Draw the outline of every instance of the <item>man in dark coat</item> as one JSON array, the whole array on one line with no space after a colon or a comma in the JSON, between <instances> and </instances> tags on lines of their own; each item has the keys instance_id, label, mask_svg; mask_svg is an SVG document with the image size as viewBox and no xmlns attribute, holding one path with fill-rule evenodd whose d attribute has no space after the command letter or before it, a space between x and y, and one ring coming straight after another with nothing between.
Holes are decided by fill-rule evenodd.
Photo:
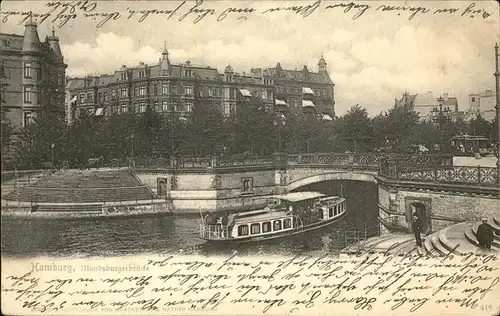
<instances>
[{"instance_id":1,"label":"man in dark coat","mask_svg":"<svg viewBox=\"0 0 500 316\"><path fill-rule=\"evenodd\" d=\"M492 226L487 223L487 218L483 218L482 220L482 224L478 227L477 235L477 239L480 247L483 248L487 249L491 249L491 245L494 238L494 235Z\"/></svg>"},{"instance_id":2,"label":"man in dark coat","mask_svg":"<svg viewBox=\"0 0 500 316\"><path fill-rule=\"evenodd\" d=\"M415 212L413 215L412 225L412 229L414 233L417 246L420 247L422 246L421 235L422 226L420 218L419 218L417 213Z\"/></svg>"}]
</instances>

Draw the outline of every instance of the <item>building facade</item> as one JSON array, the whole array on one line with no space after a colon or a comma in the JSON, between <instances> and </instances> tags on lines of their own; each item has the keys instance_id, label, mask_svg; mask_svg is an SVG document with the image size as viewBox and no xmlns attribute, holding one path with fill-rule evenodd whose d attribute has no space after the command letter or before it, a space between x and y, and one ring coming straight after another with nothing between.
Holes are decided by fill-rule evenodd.
<instances>
[{"instance_id":1,"label":"building facade","mask_svg":"<svg viewBox=\"0 0 500 316\"><path fill-rule=\"evenodd\" d=\"M150 110L167 114L175 113L181 117L192 111L194 104L199 102L217 107L226 115L236 114L238 107L251 100L259 100L269 109L284 110L294 112L312 109L319 114L323 114L334 117L334 85L328 75L324 59L320 60L320 71L316 73L305 70L301 72L282 70L279 62L276 68L265 69L255 68L249 73L236 73L229 64L222 73L213 67L192 65L190 61L180 64L174 64L170 62L168 51L165 47L157 64L151 66L141 62L137 68L124 66L110 75L90 76L83 78L68 78L66 88L67 95L66 99L68 118L70 122L83 111L96 116L106 116L130 112L141 113ZM305 106L303 100L309 100Z\"/></svg>"},{"instance_id":2,"label":"building facade","mask_svg":"<svg viewBox=\"0 0 500 316\"><path fill-rule=\"evenodd\" d=\"M45 41L41 42L37 30L37 25L30 20L25 26L24 35L0 34L0 71L2 123L10 122L16 130L28 125L43 111L51 111L64 112L65 100L65 75L66 65L60 49L59 42L53 31L51 36L46 36Z\"/></svg>"},{"instance_id":3,"label":"building facade","mask_svg":"<svg viewBox=\"0 0 500 316\"><path fill-rule=\"evenodd\" d=\"M486 120L492 122L494 119L496 114L495 110L496 96L495 92L492 90L485 90L484 92L472 94L469 94L469 109L466 115L467 120L475 119L479 114Z\"/></svg>"},{"instance_id":4,"label":"building facade","mask_svg":"<svg viewBox=\"0 0 500 316\"><path fill-rule=\"evenodd\" d=\"M410 95L408 92L404 93L401 99L395 99L395 106L405 106L411 108L418 114L421 121L432 121L436 112L439 108L439 97L435 96L431 90L425 93ZM451 119L454 120L461 118L464 114L458 110L458 101L456 97L450 97L448 93L444 93L442 96L442 110L448 109L449 114Z\"/></svg>"}]
</instances>

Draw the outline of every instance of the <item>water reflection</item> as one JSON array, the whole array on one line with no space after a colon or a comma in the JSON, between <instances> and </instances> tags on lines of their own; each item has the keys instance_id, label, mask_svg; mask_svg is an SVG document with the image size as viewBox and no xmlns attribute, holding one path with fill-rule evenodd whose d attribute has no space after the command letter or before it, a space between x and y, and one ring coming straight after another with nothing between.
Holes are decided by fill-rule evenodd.
<instances>
[{"instance_id":1,"label":"water reflection","mask_svg":"<svg viewBox=\"0 0 500 316\"><path fill-rule=\"evenodd\" d=\"M241 255L310 254L326 251L335 253L344 246L344 230L355 225L375 221L377 214L377 190L375 184L348 181L343 183L344 193L347 200L348 213L342 220L324 229L284 239L278 239L256 244L224 245L215 245L207 243L198 237L199 219L197 215L185 215L131 218L99 219L77 219L73 220L53 219L3 219L1 225L1 247L3 255L20 256L47 255L66 256L96 256L105 255L109 256L129 254L152 253L160 254L173 253L210 255L217 254L231 254L237 251ZM301 188L301 190L317 190L325 193L336 194L340 193L340 182L327 181Z\"/></svg>"}]
</instances>

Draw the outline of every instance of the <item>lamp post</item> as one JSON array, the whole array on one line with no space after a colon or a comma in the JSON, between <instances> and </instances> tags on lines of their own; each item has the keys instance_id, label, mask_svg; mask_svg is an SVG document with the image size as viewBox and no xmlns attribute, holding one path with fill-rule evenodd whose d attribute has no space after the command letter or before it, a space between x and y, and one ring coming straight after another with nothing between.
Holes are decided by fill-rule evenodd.
<instances>
[{"instance_id":1,"label":"lamp post","mask_svg":"<svg viewBox=\"0 0 500 316\"><path fill-rule=\"evenodd\" d=\"M443 144L443 137L442 133L443 123L444 123L450 120L450 116L451 112L450 108L448 106L444 107L443 102L444 104L444 100L441 95L437 100L438 102L438 106L433 108L431 112L432 112L432 119L434 123L437 123L439 129L440 145L440 151Z\"/></svg>"},{"instance_id":2,"label":"lamp post","mask_svg":"<svg viewBox=\"0 0 500 316\"><path fill-rule=\"evenodd\" d=\"M51 169L54 170L54 149L55 145L53 142L51 145Z\"/></svg>"},{"instance_id":3,"label":"lamp post","mask_svg":"<svg viewBox=\"0 0 500 316\"><path fill-rule=\"evenodd\" d=\"M131 137L131 152L132 164L132 168L135 168L135 164L134 149L134 144L135 134L132 134Z\"/></svg>"},{"instance_id":4,"label":"lamp post","mask_svg":"<svg viewBox=\"0 0 500 316\"><path fill-rule=\"evenodd\" d=\"M279 153L282 153L282 144L281 129L283 125L284 127L286 123L284 114L280 112L279 111L276 115L276 118L273 120L273 124L274 126L278 126L278 147Z\"/></svg>"},{"instance_id":5,"label":"lamp post","mask_svg":"<svg viewBox=\"0 0 500 316\"><path fill-rule=\"evenodd\" d=\"M500 81L499 58L499 53L498 49L499 47L497 42L495 45L495 73L494 73L496 85L496 103L495 110L496 108L497 126L498 135L496 151L497 155L497 183L500 183L500 155L498 155L498 150L500 150Z\"/></svg>"}]
</instances>

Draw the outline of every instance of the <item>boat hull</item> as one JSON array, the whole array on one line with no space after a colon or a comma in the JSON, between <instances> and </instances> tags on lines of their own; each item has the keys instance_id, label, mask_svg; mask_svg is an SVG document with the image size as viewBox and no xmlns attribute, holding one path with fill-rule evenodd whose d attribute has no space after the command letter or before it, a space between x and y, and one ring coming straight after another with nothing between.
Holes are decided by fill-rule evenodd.
<instances>
[{"instance_id":1,"label":"boat hull","mask_svg":"<svg viewBox=\"0 0 500 316\"><path fill-rule=\"evenodd\" d=\"M210 243L217 244L225 244L252 243L278 239L289 237L293 237L304 233L319 230L325 228L335 223L344 218L347 212L345 212L334 218L325 221L321 221L298 228L293 230L278 232L275 234L263 235L255 236L251 236L243 238L220 239L216 239L202 238Z\"/></svg>"}]
</instances>

